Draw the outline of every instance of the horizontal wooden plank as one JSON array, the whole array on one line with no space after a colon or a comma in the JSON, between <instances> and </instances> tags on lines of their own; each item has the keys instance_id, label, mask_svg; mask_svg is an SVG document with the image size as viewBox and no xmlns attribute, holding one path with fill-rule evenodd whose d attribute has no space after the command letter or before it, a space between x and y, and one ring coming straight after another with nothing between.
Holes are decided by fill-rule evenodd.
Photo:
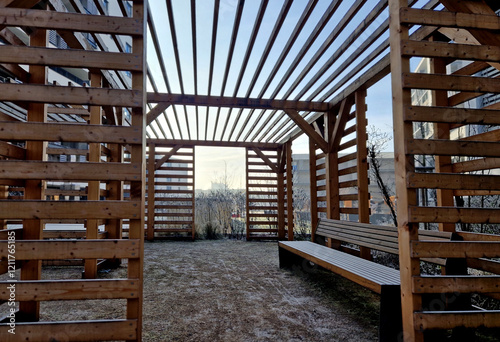
<instances>
[{"instance_id":1,"label":"horizontal wooden plank","mask_svg":"<svg viewBox=\"0 0 500 342\"><path fill-rule=\"evenodd\" d=\"M496 209L474 208L435 207L427 207L409 206L409 216L410 222L431 223L500 223L500 210Z\"/></svg>"},{"instance_id":2,"label":"horizontal wooden plank","mask_svg":"<svg viewBox=\"0 0 500 342\"><path fill-rule=\"evenodd\" d=\"M59 162L21 161L3 161L0 165L0 177L4 179L44 180L50 180L65 181L69 180L78 181L90 181L94 180L107 181L137 181L141 179L142 169L139 164L121 163L87 163L67 162L63 163Z\"/></svg>"},{"instance_id":3,"label":"horizontal wooden plank","mask_svg":"<svg viewBox=\"0 0 500 342\"><path fill-rule=\"evenodd\" d=\"M500 190L495 191L479 190L454 190L453 193L454 196L487 196L500 195Z\"/></svg>"},{"instance_id":4,"label":"horizontal wooden plank","mask_svg":"<svg viewBox=\"0 0 500 342\"><path fill-rule=\"evenodd\" d=\"M456 232L455 234L459 235L461 237L466 241L500 241L500 235L492 234L477 233L469 232Z\"/></svg>"},{"instance_id":5,"label":"horizontal wooden plank","mask_svg":"<svg viewBox=\"0 0 500 342\"><path fill-rule=\"evenodd\" d=\"M155 217L166 217L164 218L171 217L176 217L181 218L179 217L192 218L194 215L194 213L170 213L172 212L163 213L155 212Z\"/></svg>"},{"instance_id":6,"label":"horizontal wooden plank","mask_svg":"<svg viewBox=\"0 0 500 342\"><path fill-rule=\"evenodd\" d=\"M141 131L135 127L94 125L80 124L37 123L11 122L1 122L0 129L0 139L6 140L27 141L25 140L36 141L51 141L74 142L111 143L134 144L141 144L142 140Z\"/></svg>"},{"instance_id":7,"label":"horizontal wooden plank","mask_svg":"<svg viewBox=\"0 0 500 342\"><path fill-rule=\"evenodd\" d=\"M24 148L2 141L0 141L0 156L11 159L15 159L22 160L26 158L26 151Z\"/></svg>"},{"instance_id":8,"label":"horizontal wooden plank","mask_svg":"<svg viewBox=\"0 0 500 342\"><path fill-rule=\"evenodd\" d=\"M339 156L338 161L339 165L340 164L353 160L355 160L357 157L357 152L356 152L348 154Z\"/></svg>"},{"instance_id":9,"label":"horizontal wooden plank","mask_svg":"<svg viewBox=\"0 0 500 342\"><path fill-rule=\"evenodd\" d=\"M132 107L141 107L142 103L142 96L141 91L120 89L80 87L55 86L51 85L15 84L0 83L0 92L4 101L21 102L71 104L103 106Z\"/></svg>"},{"instance_id":10,"label":"horizontal wooden plank","mask_svg":"<svg viewBox=\"0 0 500 342\"><path fill-rule=\"evenodd\" d=\"M136 201L48 201L26 200L0 200L0 219L137 219L142 215L141 203Z\"/></svg>"},{"instance_id":11,"label":"horizontal wooden plank","mask_svg":"<svg viewBox=\"0 0 500 342\"><path fill-rule=\"evenodd\" d=\"M155 226L158 225L191 225L193 224L192 220L185 220L167 221L163 220L165 221L154 221Z\"/></svg>"},{"instance_id":12,"label":"horizontal wooden plank","mask_svg":"<svg viewBox=\"0 0 500 342\"><path fill-rule=\"evenodd\" d=\"M359 209L357 208L353 208L341 207L340 209L339 207L340 213L347 214L357 215L359 213Z\"/></svg>"},{"instance_id":13,"label":"horizontal wooden plank","mask_svg":"<svg viewBox=\"0 0 500 342\"><path fill-rule=\"evenodd\" d=\"M189 95L181 94L152 93L148 93L148 102L158 103L159 102L168 102L174 104L194 106L226 107L233 108L275 109L280 110L289 110L306 111L325 112L330 109L330 104L324 102L302 101L273 100L253 98L218 97L214 96Z\"/></svg>"},{"instance_id":14,"label":"horizontal wooden plank","mask_svg":"<svg viewBox=\"0 0 500 342\"><path fill-rule=\"evenodd\" d=\"M459 91L485 93L496 93L500 87L500 79L493 78L445 75L440 75L417 73L402 73L403 87L407 89L419 89L436 90Z\"/></svg>"},{"instance_id":15,"label":"horizontal wooden plank","mask_svg":"<svg viewBox=\"0 0 500 342\"><path fill-rule=\"evenodd\" d=\"M89 110L85 108L71 107L48 107L47 110L48 113L61 114L66 114L70 115L70 114L74 115L85 116L89 116L90 114Z\"/></svg>"},{"instance_id":16,"label":"horizontal wooden plank","mask_svg":"<svg viewBox=\"0 0 500 342\"><path fill-rule=\"evenodd\" d=\"M46 239L82 239L86 237L86 231L84 230L50 230L44 229L43 232L43 238ZM107 237L107 232L105 231L100 231L99 230L97 239L103 239ZM104 225L104 222L100 223Z\"/></svg>"},{"instance_id":17,"label":"horizontal wooden plank","mask_svg":"<svg viewBox=\"0 0 500 342\"><path fill-rule=\"evenodd\" d=\"M460 175L449 173L419 173L409 172L407 175L407 187L411 189L417 189L421 188L432 189L450 189L454 190L458 189L467 190L489 190L500 189L500 176L488 175Z\"/></svg>"},{"instance_id":18,"label":"horizontal wooden plank","mask_svg":"<svg viewBox=\"0 0 500 342\"><path fill-rule=\"evenodd\" d=\"M255 214L250 213L249 215L248 213L248 217L251 218L260 218L265 217L274 218L278 217L278 214L257 214L253 213Z\"/></svg>"},{"instance_id":19,"label":"horizontal wooden plank","mask_svg":"<svg viewBox=\"0 0 500 342\"><path fill-rule=\"evenodd\" d=\"M67 50L47 48L2 45L0 48L0 63L8 63L62 67L88 68L92 68L109 70L142 71L142 66L141 64L142 56L139 54L93 51L65 49Z\"/></svg>"},{"instance_id":20,"label":"horizontal wooden plank","mask_svg":"<svg viewBox=\"0 0 500 342\"><path fill-rule=\"evenodd\" d=\"M500 21L497 16L480 14L472 14L460 12L450 12L408 8L401 8L400 13L400 17L401 23L406 24L426 25L442 27L465 28L492 30L500 30Z\"/></svg>"},{"instance_id":21,"label":"horizontal wooden plank","mask_svg":"<svg viewBox=\"0 0 500 342\"><path fill-rule=\"evenodd\" d=\"M60 280L20 281L16 281L15 285L16 291L16 300L21 301L42 301L65 300L113 299L124 298L137 298L139 289L139 281L131 279L121 280L123 279L101 279L97 280ZM10 282L0 282L0 300L9 300L10 292L7 288Z\"/></svg>"},{"instance_id":22,"label":"horizontal wooden plank","mask_svg":"<svg viewBox=\"0 0 500 342\"><path fill-rule=\"evenodd\" d=\"M18 26L50 29L57 30L65 30L94 33L103 33L123 35L141 36L143 34L142 21L136 18L120 17L114 17L98 15L92 15L28 9L16 8L3 8L0 17L1 25L18 27Z\"/></svg>"},{"instance_id":23,"label":"horizontal wooden plank","mask_svg":"<svg viewBox=\"0 0 500 342\"><path fill-rule=\"evenodd\" d=\"M338 171L338 175L341 176L357 173L357 166L352 166L354 167L350 167L342 169L341 169Z\"/></svg>"},{"instance_id":24,"label":"horizontal wooden plank","mask_svg":"<svg viewBox=\"0 0 500 342\"><path fill-rule=\"evenodd\" d=\"M271 210L275 211L279 208L276 206L248 206L249 211L267 210Z\"/></svg>"},{"instance_id":25,"label":"horizontal wooden plank","mask_svg":"<svg viewBox=\"0 0 500 342\"><path fill-rule=\"evenodd\" d=\"M415 326L420 330L435 329L451 329L456 327L475 328L482 327L491 328L500 326L500 311L455 311L451 312L433 311L416 312L414 315Z\"/></svg>"},{"instance_id":26,"label":"horizontal wooden plank","mask_svg":"<svg viewBox=\"0 0 500 342\"><path fill-rule=\"evenodd\" d=\"M99 321L80 321L58 322L48 322L26 323L16 322L15 334L8 333L9 326L5 324L0 324L0 333L3 342L19 342L21 336L23 341L51 342L54 341L76 341L74 342L88 341L135 340L137 337L137 320L103 320Z\"/></svg>"},{"instance_id":27,"label":"horizontal wooden plank","mask_svg":"<svg viewBox=\"0 0 500 342\"><path fill-rule=\"evenodd\" d=\"M446 140L424 139L412 139L407 142L406 147L406 153L413 155L435 155L458 156L490 157L498 157L500 153L498 149L498 143L494 142L481 142L459 141L455 140L451 141Z\"/></svg>"},{"instance_id":28,"label":"horizontal wooden plank","mask_svg":"<svg viewBox=\"0 0 500 342\"><path fill-rule=\"evenodd\" d=\"M496 125L500 125L500 112L499 110L460 108L427 106L407 106L404 111L404 118L406 121L427 122L458 124L473 124Z\"/></svg>"},{"instance_id":29,"label":"horizontal wooden plank","mask_svg":"<svg viewBox=\"0 0 500 342\"><path fill-rule=\"evenodd\" d=\"M460 162L454 163L452 165L452 169L454 173L469 172L488 170L500 168L500 158L480 158L482 159L477 159Z\"/></svg>"},{"instance_id":30,"label":"horizontal wooden plank","mask_svg":"<svg viewBox=\"0 0 500 342\"><path fill-rule=\"evenodd\" d=\"M247 183L247 188L277 188L277 184L267 184L261 183L263 184L257 183Z\"/></svg>"},{"instance_id":31,"label":"horizontal wooden plank","mask_svg":"<svg viewBox=\"0 0 500 342\"><path fill-rule=\"evenodd\" d=\"M27 240L16 241L16 260L29 260L74 259L91 259L140 258L140 240L136 239L124 240L119 240L97 239L95 240ZM0 241L0 258L7 258L9 253L8 248L8 243L5 241Z\"/></svg>"},{"instance_id":32,"label":"horizontal wooden plank","mask_svg":"<svg viewBox=\"0 0 500 342\"><path fill-rule=\"evenodd\" d=\"M482 61L497 62L500 58L500 47L485 45L452 44L443 42L417 41L402 41L402 55L412 57L416 56L421 57L429 57L450 58L464 60Z\"/></svg>"},{"instance_id":33,"label":"horizontal wooden plank","mask_svg":"<svg viewBox=\"0 0 500 342\"><path fill-rule=\"evenodd\" d=\"M338 150L338 151L342 151L351 147L356 146L357 142L357 140L358 139L354 138L339 145Z\"/></svg>"},{"instance_id":34,"label":"horizontal wooden plank","mask_svg":"<svg viewBox=\"0 0 500 342\"><path fill-rule=\"evenodd\" d=\"M415 293L479 293L500 292L500 276L422 276L420 277L414 277L412 286Z\"/></svg>"},{"instance_id":35,"label":"horizontal wooden plank","mask_svg":"<svg viewBox=\"0 0 500 342\"><path fill-rule=\"evenodd\" d=\"M267 221L263 220L261 221L249 221L249 225L252 226L258 225L269 226L277 226L278 224L278 222L276 221Z\"/></svg>"},{"instance_id":36,"label":"horizontal wooden plank","mask_svg":"<svg viewBox=\"0 0 500 342\"><path fill-rule=\"evenodd\" d=\"M263 229L253 228L249 228L248 231L250 233L277 233L278 231L278 229Z\"/></svg>"},{"instance_id":37,"label":"horizontal wooden plank","mask_svg":"<svg viewBox=\"0 0 500 342\"><path fill-rule=\"evenodd\" d=\"M453 241L449 242L437 241L413 241L411 244L411 249L412 257L419 258L491 258L500 257L500 242L475 242Z\"/></svg>"}]
</instances>

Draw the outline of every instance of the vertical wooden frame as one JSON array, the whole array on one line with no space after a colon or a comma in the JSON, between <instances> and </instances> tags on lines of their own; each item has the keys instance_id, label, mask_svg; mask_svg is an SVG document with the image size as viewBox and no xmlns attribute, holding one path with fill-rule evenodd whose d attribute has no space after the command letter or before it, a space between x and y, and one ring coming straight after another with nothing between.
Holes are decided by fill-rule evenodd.
<instances>
[{"instance_id":1,"label":"vertical wooden frame","mask_svg":"<svg viewBox=\"0 0 500 342\"><path fill-rule=\"evenodd\" d=\"M193 182L192 189L192 214L191 233L191 237L193 241L194 241L196 233L196 229L195 225L196 219L196 213L195 209L196 205L195 182L196 176L195 178L196 158L196 147L192 145L192 150L193 154L192 159L192 178Z\"/></svg>"},{"instance_id":2,"label":"vertical wooden frame","mask_svg":"<svg viewBox=\"0 0 500 342\"><path fill-rule=\"evenodd\" d=\"M132 72L132 89L142 94L142 102L141 106L132 108L131 119L131 126L141 132L142 136L142 140L141 144L131 146L131 162L136 163L142 166L141 177L138 181L131 182L130 187L130 200L135 202L139 207L140 216L136 219L131 219L129 225L129 239L138 239L140 242L140 256L136 259L130 259L128 265L128 277L134 279L138 279L139 285L139 294L137 298L127 299L127 319L137 319L137 341L142 341L142 313L143 291L143 266L144 244L144 223L145 201L145 160L146 138L146 105L147 101L146 84L146 72L147 68L146 63L146 47L147 1L133 1L133 17L142 23L142 35L133 37L132 48L132 52L142 56L142 70L139 72Z\"/></svg>"},{"instance_id":3,"label":"vertical wooden frame","mask_svg":"<svg viewBox=\"0 0 500 342\"><path fill-rule=\"evenodd\" d=\"M148 143L148 157L147 161L148 177L147 198L148 200L147 205L148 209L147 232L147 238L149 242L154 240L155 213L155 177L156 155L156 146L152 143Z\"/></svg>"},{"instance_id":4,"label":"vertical wooden frame","mask_svg":"<svg viewBox=\"0 0 500 342\"><path fill-rule=\"evenodd\" d=\"M366 89L362 89L355 92L356 116L356 136L357 156L356 160L357 172L358 208L358 216L359 222L366 223L370 223L370 202L368 188L369 184L368 169L367 144L367 133L366 129L367 125L366 114ZM364 247L360 247L360 253L362 258L371 259L371 252L369 248Z\"/></svg>"},{"instance_id":5,"label":"vertical wooden frame","mask_svg":"<svg viewBox=\"0 0 500 342\"><path fill-rule=\"evenodd\" d=\"M410 72L410 59L403 56L402 51L401 41L409 39L409 30L408 26L401 25L400 10L408 7L408 2L404 0L389 0L390 18L390 52L392 87L393 105L394 148L395 154L395 178L397 198L398 230L401 285L402 313L403 320L404 340L419 342L423 340L423 333L416 326L413 318L414 312L421 309L421 296L412 294L412 277L420 275L420 261L416 258L412 258L410 245L412 240L418 240L418 225L411 223L409 215L409 206L416 205L416 190L407 188L407 173L414 171L414 163L413 156L407 155L405 150L409 139L413 139L413 127L411 122L404 122L404 108L411 105L411 91L403 87L402 74Z\"/></svg>"},{"instance_id":6,"label":"vertical wooden frame","mask_svg":"<svg viewBox=\"0 0 500 342\"><path fill-rule=\"evenodd\" d=\"M84 276L87 279L93 279L97 277L97 259L85 259ZM86 223L86 239L97 239L98 233L99 220L95 219L88 219ZM100 199L100 181L88 181L88 191L87 198L88 200L97 201ZM89 162L98 163L101 161L101 143L89 143ZM102 110L100 106L90 106L90 117L89 124L96 125L102 125ZM92 71L90 74L90 86L96 88L101 88L103 84L102 76L98 73Z\"/></svg>"},{"instance_id":7,"label":"vertical wooden frame","mask_svg":"<svg viewBox=\"0 0 500 342\"><path fill-rule=\"evenodd\" d=\"M440 189L436 189L437 201L437 207L454 207L453 190ZM451 156L443 156L437 155L435 158L435 173L452 173L453 171ZM450 129L451 125L447 123L436 123L433 125L434 131L434 139L439 139L450 140ZM432 98L432 106L439 106L443 107L448 106L448 96L447 91L433 91ZM431 68L430 72L434 74L441 74L445 75L447 73L445 60L440 58L432 58L430 64ZM454 232L455 230L455 224L451 223L439 223L439 230L443 231Z\"/></svg>"},{"instance_id":8,"label":"vertical wooden frame","mask_svg":"<svg viewBox=\"0 0 500 342\"><path fill-rule=\"evenodd\" d=\"M23 239L30 240L39 240L43 239L43 232L44 224L40 219L23 220ZM42 180L26 180L25 185L25 199L30 200L45 200L45 186L46 182ZM46 151L47 143L42 141L26 141L26 160L43 161L47 159ZM21 269L21 280L41 280L41 260L32 260L24 263ZM41 103L29 103L27 118L27 122L47 122L47 104ZM37 321L39 317L40 302L20 302L19 310L20 314L28 321ZM31 76L29 83L47 85L48 67L44 66L31 65L29 69ZM43 29L36 29L30 37L30 46L39 47L46 47L48 44L48 31Z\"/></svg>"},{"instance_id":9,"label":"vertical wooden frame","mask_svg":"<svg viewBox=\"0 0 500 342\"><path fill-rule=\"evenodd\" d=\"M311 239L314 243L315 239L315 233L318 222L318 198L317 191L316 156L316 144L310 137L309 142L309 164L310 186L310 199L311 221Z\"/></svg>"},{"instance_id":10,"label":"vertical wooden frame","mask_svg":"<svg viewBox=\"0 0 500 342\"><path fill-rule=\"evenodd\" d=\"M287 210L287 237L289 241L293 241L294 237L294 225L293 202L293 184L292 161L293 163L292 156L292 144L293 143L289 142L285 144L286 154L286 188Z\"/></svg>"},{"instance_id":11,"label":"vertical wooden frame","mask_svg":"<svg viewBox=\"0 0 500 342\"><path fill-rule=\"evenodd\" d=\"M250 185L249 176L249 147L245 148L245 158L246 188L246 241L250 240L250 201L249 190L250 188L249 183Z\"/></svg>"},{"instance_id":12,"label":"vertical wooden frame","mask_svg":"<svg viewBox=\"0 0 500 342\"><path fill-rule=\"evenodd\" d=\"M277 196L278 200L277 204L278 218L278 240L284 240L285 236L285 191L284 174L281 169L277 174ZM278 154L278 161L282 159L282 155L287 151L282 147L277 150Z\"/></svg>"}]
</instances>

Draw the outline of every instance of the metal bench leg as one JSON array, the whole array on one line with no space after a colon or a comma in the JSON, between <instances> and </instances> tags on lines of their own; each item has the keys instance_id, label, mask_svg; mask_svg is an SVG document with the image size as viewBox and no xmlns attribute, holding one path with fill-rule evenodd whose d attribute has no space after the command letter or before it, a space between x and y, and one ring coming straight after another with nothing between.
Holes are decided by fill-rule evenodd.
<instances>
[{"instance_id":1,"label":"metal bench leg","mask_svg":"<svg viewBox=\"0 0 500 342\"><path fill-rule=\"evenodd\" d=\"M380 312L379 335L379 342L397 342L402 341L402 323L401 302L400 287L395 285L382 286L380 298Z\"/></svg>"}]
</instances>

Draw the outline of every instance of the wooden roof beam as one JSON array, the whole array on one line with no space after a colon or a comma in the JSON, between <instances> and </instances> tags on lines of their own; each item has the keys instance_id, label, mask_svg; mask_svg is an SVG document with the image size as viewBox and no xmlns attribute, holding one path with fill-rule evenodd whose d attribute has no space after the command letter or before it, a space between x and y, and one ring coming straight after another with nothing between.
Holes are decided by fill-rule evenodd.
<instances>
[{"instance_id":1,"label":"wooden roof beam","mask_svg":"<svg viewBox=\"0 0 500 342\"><path fill-rule=\"evenodd\" d=\"M220 141L198 140L182 140L160 139L147 139L148 143L152 143L158 146L170 146L174 145L193 146L223 147L239 147L243 148L245 147L263 149L276 149L282 145L275 143L244 142L236 141Z\"/></svg>"},{"instance_id":2,"label":"wooden roof beam","mask_svg":"<svg viewBox=\"0 0 500 342\"><path fill-rule=\"evenodd\" d=\"M154 103L167 102L172 104L196 106L221 107L256 109L283 110L307 111L326 112L331 108L331 104L324 102L298 101L275 100L252 98L237 98L225 97L193 95L158 93L148 93L148 102Z\"/></svg>"}]
</instances>

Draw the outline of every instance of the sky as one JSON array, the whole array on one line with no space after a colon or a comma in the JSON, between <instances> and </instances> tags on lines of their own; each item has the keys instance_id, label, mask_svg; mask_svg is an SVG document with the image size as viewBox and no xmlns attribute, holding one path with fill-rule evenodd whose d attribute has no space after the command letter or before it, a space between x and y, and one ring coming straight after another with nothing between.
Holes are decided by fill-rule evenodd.
<instances>
[{"instance_id":1,"label":"sky","mask_svg":"<svg viewBox=\"0 0 500 342\"><path fill-rule=\"evenodd\" d=\"M190 0L172 0L181 73L183 77L181 84L176 67L171 31L169 26L165 1L154 0L150 2L167 70L169 85L164 84L160 66L154 53L148 53L148 62L160 92L170 91L177 94L183 91L188 94L208 95L208 73L209 69L213 7L214 0L196 0L196 13L199 20L196 22L198 62L198 88L195 90L192 53L190 15L191 17ZM239 70L244 57L260 1L254 0L247 0L244 5L243 18L236 43L236 48L229 71L226 89L222 92L222 82L234 18L238 0L220 0L220 17L214 62L216 70L211 95L232 96ZM233 187L244 186L244 149L198 147L196 153L196 188L208 189L223 173L233 175ZM367 116L369 124L392 135L390 77L386 77L368 90L367 102L368 108ZM263 67L255 88L249 97L257 97L259 85L263 84L274 65L272 62L280 53L308 1L304 0L296 0L293 4L267 62ZM319 0L317 6L285 61L281 69L286 70L307 37L332 0ZM267 41L273 26L284 0L270 0L257 41ZM290 85L330 33L333 26L341 17L335 16L330 20L333 24L319 34L318 38L285 85L284 90ZM250 81L264 48L264 44L256 44L236 96L244 97ZM181 106L178 111L181 132L172 124L173 133L187 135L185 127L187 122L192 122L193 108L187 108L185 115ZM387 9L382 16L374 21L369 31L352 44L348 51L356 49L371 32L381 25L386 17ZM348 26L346 31L351 31L379 1L370 0L355 18L353 26ZM308 153L308 138L303 135L293 142L293 153ZM342 41L342 34L312 69L318 71L320 63L331 56ZM269 97L285 71L280 70L263 97ZM341 58L318 81L318 85L345 61ZM353 3L349 1L341 4L339 13L345 12ZM165 121L161 116L159 121L165 131L170 135ZM204 125L205 115L199 115L200 124ZM222 120L227 116L227 110L222 110ZM209 133L214 124L212 119L209 125ZM382 36L376 45L388 37ZM151 50L153 45L150 38L148 43ZM308 82L307 77L298 87ZM168 109L167 115L172 115L172 109ZM278 98L283 95L283 90L278 94ZM214 109L209 114L214 118ZM344 70L339 79L348 71ZM289 98L294 98L295 90ZM152 125L159 131L156 123ZM202 140L204 134L199 130ZM191 135L195 137L195 132L191 131ZM205 113L203 107L200 112Z\"/></svg>"}]
</instances>

